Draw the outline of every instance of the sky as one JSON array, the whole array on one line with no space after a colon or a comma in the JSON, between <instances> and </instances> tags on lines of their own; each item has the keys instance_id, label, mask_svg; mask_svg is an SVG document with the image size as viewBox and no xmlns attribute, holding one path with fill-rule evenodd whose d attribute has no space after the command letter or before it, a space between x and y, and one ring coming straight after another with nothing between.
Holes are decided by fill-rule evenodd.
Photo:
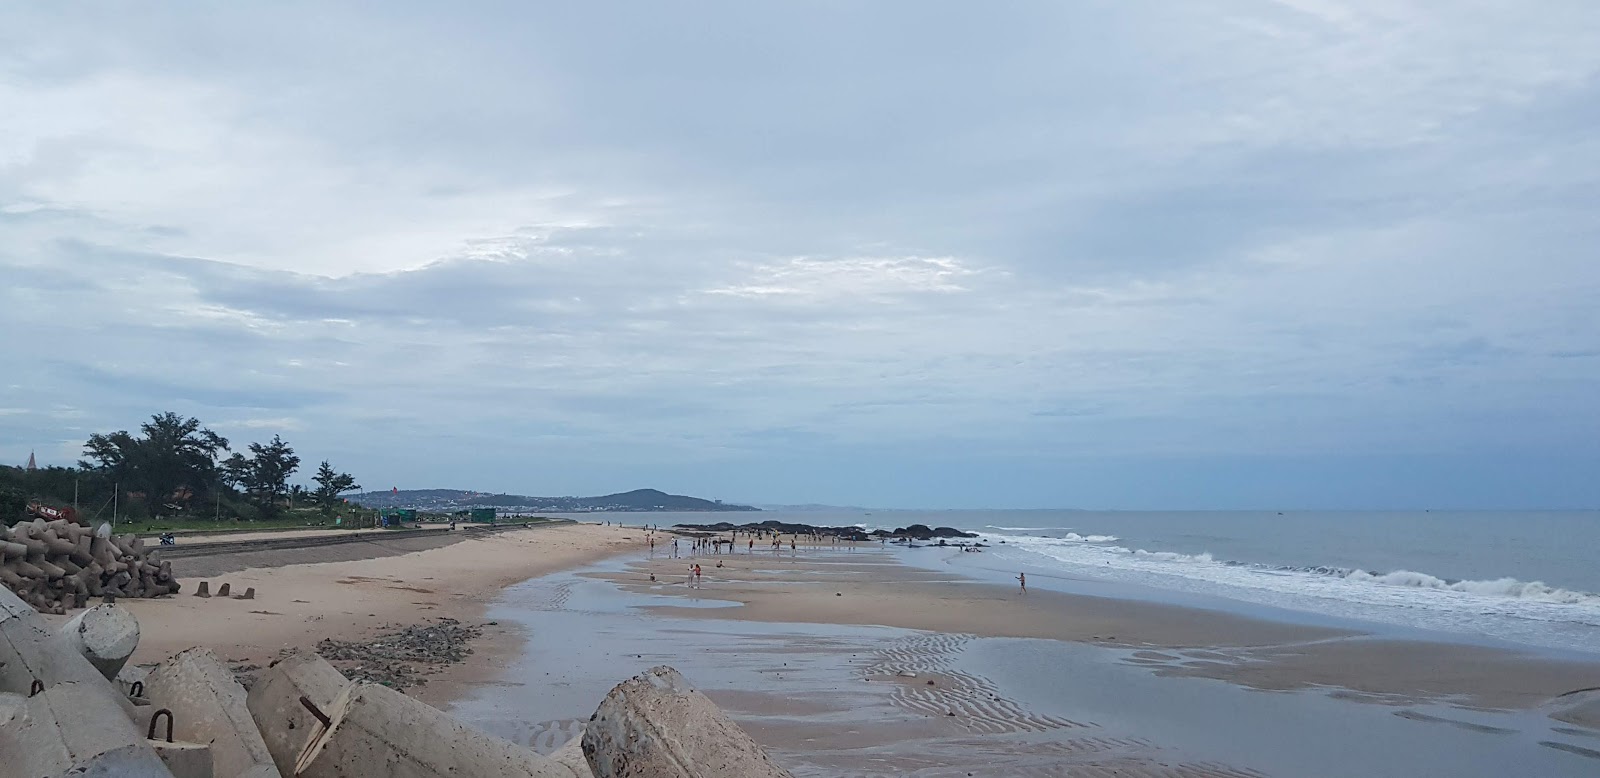
<instances>
[{"instance_id":1,"label":"sky","mask_svg":"<svg viewBox=\"0 0 1600 778\"><path fill-rule=\"evenodd\" d=\"M1284 0L755 3L733 0L616 6L581 3L12 3L0 9L0 463L73 464L89 434L129 428L166 409L197 417L239 447L281 433L311 467L325 458L369 488L460 488L542 495L590 495L647 487L729 501L932 508L1596 508L1600 502L1600 4L1590 0Z\"/></svg>"}]
</instances>

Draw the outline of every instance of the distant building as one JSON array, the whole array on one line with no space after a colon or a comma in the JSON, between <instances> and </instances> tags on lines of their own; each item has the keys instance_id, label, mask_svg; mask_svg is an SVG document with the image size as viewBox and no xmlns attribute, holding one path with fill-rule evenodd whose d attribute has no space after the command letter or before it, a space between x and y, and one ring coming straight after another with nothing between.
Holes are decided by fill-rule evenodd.
<instances>
[{"instance_id":1,"label":"distant building","mask_svg":"<svg viewBox=\"0 0 1600 778\"><path fill-rule=\"evenodd\" d=\"M34 453L35 452L30 451L30 454L25 469L30 472L38 470Z\"/></svg>"}]
</instances>

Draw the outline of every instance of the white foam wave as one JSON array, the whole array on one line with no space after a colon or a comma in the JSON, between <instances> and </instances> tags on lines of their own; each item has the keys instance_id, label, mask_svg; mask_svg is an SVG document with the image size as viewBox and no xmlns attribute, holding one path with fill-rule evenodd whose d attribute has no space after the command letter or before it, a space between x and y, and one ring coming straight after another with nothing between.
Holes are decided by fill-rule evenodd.
<instances>
[{"instance_id":1,"label":"white foam wave","mask_svg":"<svg viewBox=\"0 0 1600 778\"><path fill-rule=\"evenodd\" d=\"M1254 587L1279 588L1361 601L1359 590L1339 592L1320 582L1340 581L1361 586L1380 586L1487 598L1600 608L1600 594L1554 587L1539 581L1523 581L1509 577L1490 580L1452 580L1408 570L1379 573L1335 567L1283 567L1218 560L1208 552L1193 554L1128 548L1111 544L1117 537L1071 533L1063 538L1004 536L1007 543L1066 562L1181 575L1222 583ZM991 535L990 542L1003 538ZM1263 577L1260 573L1277 574Z\"/></svg>"},{"instance_id":2,"label":"white foam wave","mask_svg":"<svg viewBox=\"0 0 1600 778\"><path fill-rule=\"evenodd\" d=\"M1210 553L1204 552L1200 554L1192 555L1173 552L1154 552L1143 550L1131 550L1119 547L1114 550L1143 558L1166 562L1197 563L1214 563L1214 559Z\"/></svg>"},{"instance_id":3,"label":"white foam wave","mask_svg":"<svg viewBox=\"0 0 1600 778\"><path fill-rule=\"evenodd\" d=\"M1006 531L1063 531L1071 529L1070 527L1010 527L995 525L986 525L987 529Z\"/></svg>"},{"instance_id":4,"label":"white foam wave","mask_svg":"<svg viewBox=\"0 0 1600 778\"><path fill-rule=\"evenodd\" d=\"M1357 569L1344 574L1347 580L1394 586L1451 591L1481 596L1510 598L1569 604L1600 603L1600 595L1548 586L1540 581L1525 582L1511 577L1488 580L1448 581L1425 573L1403 570L1380 574L1371 573Z\"/></svg>"},{"instance_id":5,"label":"white foam wave","mask_svg":"<svg viewBox=\"0 0 1600 778\"><path fill-rule=\"evenodd\" d=\"M1081 535L1070 532L1061 539L1073 542L1092 543L1106 543L1119 541L1120 537L1109 535Z\"/></svg>"}]
</instances>

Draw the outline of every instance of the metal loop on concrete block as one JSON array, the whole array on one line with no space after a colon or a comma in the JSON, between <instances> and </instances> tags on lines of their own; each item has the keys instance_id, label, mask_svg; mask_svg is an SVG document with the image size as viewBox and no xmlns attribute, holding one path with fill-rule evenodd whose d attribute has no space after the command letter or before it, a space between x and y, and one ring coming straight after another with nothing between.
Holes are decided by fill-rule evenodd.
<instances>
[{"instance_id":1,"label":"metal loop on concrete block","mask_svg":"<svg viewBox=\"0 0 1600 778\"><path fill-rule=\"evenodd\" d=\"M165 714L166 719L166 742L173 743L173 713L168 709L160 709L152 715L147 735L147 739L154 740L155 736L157 720Z\"/></svg>"}]
</instances>

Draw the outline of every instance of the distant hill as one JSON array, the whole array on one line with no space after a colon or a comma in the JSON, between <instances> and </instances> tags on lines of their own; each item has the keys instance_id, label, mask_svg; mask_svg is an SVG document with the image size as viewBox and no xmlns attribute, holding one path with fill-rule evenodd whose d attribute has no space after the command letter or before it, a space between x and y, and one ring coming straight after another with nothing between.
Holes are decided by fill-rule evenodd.
<instances>
[{"instance_id":1,"label":"distant hill","mask_svg":"<svg viewBox=\"0 0 1600 778\"><path fill-rule=\"evenodd\" d=\"M421 510L446 512L475 508L500 508L509 512L532 513L628 512L674 511L697 512L758 511L756 507L729 504L687 496L673 495L654 489L644 489L595 497L542 497L508 494L499 494L447 489L426 489L422 490L379 491L359 493L348 498L351 502L374 508L412 508Z\"/></svg>"}]
</instances>

